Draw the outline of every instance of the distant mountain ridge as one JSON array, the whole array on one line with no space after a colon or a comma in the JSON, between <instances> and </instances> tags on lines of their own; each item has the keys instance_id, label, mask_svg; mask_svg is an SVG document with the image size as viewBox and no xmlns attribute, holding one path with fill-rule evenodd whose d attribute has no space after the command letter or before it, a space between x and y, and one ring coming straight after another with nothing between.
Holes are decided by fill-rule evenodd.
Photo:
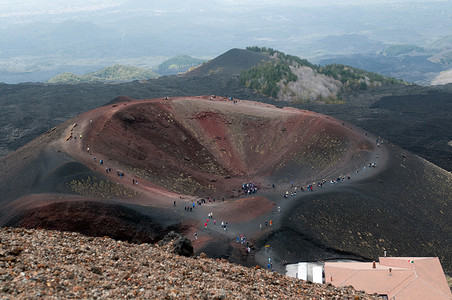
<instances>
[{"instance_id":1,"label":"distant mountain ridge","mask_svg":"<svg viewBox=\"0 0 452 300\"><path fill-rule=\"evenodd\" d=\"M85 82L108 81L128 81L150 79L159 77L159 75L152 71L137 67L132 66L118 65L114 65L94 72L91 72L87 74L82 76L72 73L64 73L56 76L50 79L47 83L81 83Z\"/></svg>"},{"instance_id":2,"label":"distant mountain ridge","mask_svg":"<svg viewBox=\"0 0 452 300\"><path fill-rule=\"evenodd\" d=\"M82 75L78 75L71 72L65 72L53 77L46 82L49 83L76 83L95 82L99 81L103 82L110 81L128 81L153 79L161 76L170 75L174 75L185 72L197 67L207 61L204 59L194 58L187 55L179 55L166 60L151 70L135 66L118 64L103 68L99 70Z\"/></svg>"}]
</instances>

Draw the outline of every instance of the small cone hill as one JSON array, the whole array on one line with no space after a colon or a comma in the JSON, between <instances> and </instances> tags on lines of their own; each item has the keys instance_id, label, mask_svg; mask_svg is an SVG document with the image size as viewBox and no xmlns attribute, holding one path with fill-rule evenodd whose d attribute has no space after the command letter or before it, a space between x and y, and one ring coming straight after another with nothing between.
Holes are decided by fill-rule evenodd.
<instances>
[{"instance_id":1,"label":"small cone hill","mask_svg":"<svg viewBox=\"0 0 452 300\"><path fill-rule=\"evenodd\" d=\"M201 77L215 74L231 76L239 76L242 71L258 65L263 62L270 60L269 56L257 52L241 49L234 48L203 64L194 69L182 74L183 77Z\"/></svg>"}]
</instances>

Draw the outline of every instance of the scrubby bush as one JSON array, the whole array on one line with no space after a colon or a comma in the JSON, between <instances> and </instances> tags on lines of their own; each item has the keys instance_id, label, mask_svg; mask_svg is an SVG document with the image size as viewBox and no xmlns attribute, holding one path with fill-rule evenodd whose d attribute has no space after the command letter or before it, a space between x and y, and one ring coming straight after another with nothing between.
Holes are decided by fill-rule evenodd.
<instances>
[{"instance_id":1,"label":"scrubby bush","mask_svg":"<svg viewBox=\"0 0 452 300\"><path fill-rule=\"evenodd\" d=\"M125 197L132 198L141 194L125 186L120 184L102 180L96 177L92 177L88 176L86 179L76 180L72 180L68 185L71 190L76 193L84 196L93 197L107 198L108 199L118 197Z\"/></svg>"}]
</instances>

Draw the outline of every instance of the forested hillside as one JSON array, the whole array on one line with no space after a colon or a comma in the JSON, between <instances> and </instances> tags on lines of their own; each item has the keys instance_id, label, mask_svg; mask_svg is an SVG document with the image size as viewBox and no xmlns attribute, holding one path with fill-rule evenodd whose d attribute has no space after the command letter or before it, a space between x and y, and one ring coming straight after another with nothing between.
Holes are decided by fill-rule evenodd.
<instances>
[{"instance_id":1,"label":"forested hillside","mask_svg":"<svg viewBox=\"0 0 452 300\"><path fill-rule=\"evenodd\" d=\"M272 59L257 66L242 72L240 78L241 84L253 89L264 95L269 96L277 100L295 102L308 102L312 101L328 103L342 103L341 93L353 91L361 91L378 86L392 84L400 84L404 81L393 78L351 67L338 64L331 64L322 67L311 63L307 60L278 51L270 48L249 47L246 49L270 56Z\"/></svg>"}]
</instances>

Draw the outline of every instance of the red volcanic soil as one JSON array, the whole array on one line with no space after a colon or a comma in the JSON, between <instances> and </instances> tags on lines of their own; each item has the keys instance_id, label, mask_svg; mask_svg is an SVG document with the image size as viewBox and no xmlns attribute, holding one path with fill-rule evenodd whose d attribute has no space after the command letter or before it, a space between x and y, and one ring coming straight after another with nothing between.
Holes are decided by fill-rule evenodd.
<instances>
[{"instance_id":1,"label":"red volcanic soil","mask_svg":"<svg viewBox=\"0 0 452 300\"><path fill-rule=\"evenodd\" d=\"M133 175L143 184L137 187L145 193L149 191L161 193L165 196L179 194L200 197L226 197L237 196L242 182L251 180L263 188L277 181L284 182L295 180L303 184L307 180L317 180L339 171L346 173L367 162L367 158L374 146L364 138L364 134L344 126L337 120L310 112L287 108L281 109L268 105L245 101L232 102L217 98L180 98L169 100L149 100L115 104L95 110L84 115L73 130L75 136L82 134L83 140L67 150L70 154L94 166L101 159L115 167L110 177L116 177L116 170L124 171L130 179Z\"/></svg>"},{"instance_id":2,"label":"red volcanic soil","mask_svg":"<svg viewBox=\"0 0 452 300\"><path fill-rule=\"evenodd\" d=\"M240 223L241 222L250 222L261 216L266 214L274 208L275 204L271 202L266 198L261 196L256 196L252 197L248 197L242 198L236 201L233 206L227 206L218 214L221 219L226 219L230 222Z\"/></svg>"},{"instance_id":3,"label":"red volcanic soil","mask_svg":"<svg viewBox=\"0 0 452 300\"><path fill-rule=\"evenodd\" d=\"M377 212L378 218L383 219L380 199L392 198L392 192L399 188L403 178L417 176L402 170L398 173L378 180L382 182L394 178L396 183L379 190L372 180L384 171L389 157L388 148L373 136L331 117L292 108L280 108L262 103L208 96L184 98L133 100L112 104L90 111L70 120L0 161L1 167L11 172L0 174L0 185L4 196L0 203L2 224L78 231L93 235L109 235L128 240L145 241L147 232L153 241L169 229L176 229L190 238L197 253L203 251L213 257L223 257L248 265L265 264L266 255L274 256L274 266L280 272L287 259L321 259L333 255L360 256L360 239L342 247L335 231L344 234L342 221L345 215L360 219L360 200L365 202ZM253 253L247 254L243 244L235 242L239 235L246 236ZM325 204L335 217L334 222L315 208ZM394 215L407 224L412 224L401 207ZM425 191L421 177L415 186L410 186L414 194ZM248 194L241 187L248 182L257 188L257 192ZM432 211L446 211L445 204L439 201ZM438 217L446 233L448 221ZM372 237L378 237L378 229L368 229ZM376 253L362 248L368 259ZM405 191L396 200L413 196ZM361 219L359 224L368 224L368 220ZM328 222L335 223L329 227L321 226ZM396 159L394 165L405 165ZM313 185L313 192L307 191L309 185ZM376 167L369 167L369 163L377 163Z\"/></svg>"}]
</instances>

